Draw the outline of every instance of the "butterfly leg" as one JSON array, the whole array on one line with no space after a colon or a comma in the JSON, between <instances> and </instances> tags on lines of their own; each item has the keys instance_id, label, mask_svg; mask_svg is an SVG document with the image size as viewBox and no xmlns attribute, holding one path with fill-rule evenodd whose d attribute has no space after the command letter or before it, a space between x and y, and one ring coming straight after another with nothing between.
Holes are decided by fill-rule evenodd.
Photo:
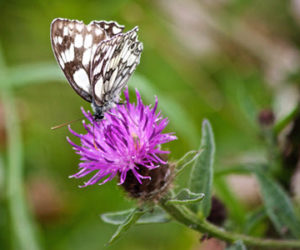
<instances>
[{"instance_id":1,"label":"butterfly leg","mask_svg":"<svg viewBox=\"0 0 300 250\"><path fill-rule=\"evenodd\" d=\"M93 140L94 148L99 151L100 151L96 144L95 133L94 129L95 127L93 122Z\"/></svg>"}]
</instances>

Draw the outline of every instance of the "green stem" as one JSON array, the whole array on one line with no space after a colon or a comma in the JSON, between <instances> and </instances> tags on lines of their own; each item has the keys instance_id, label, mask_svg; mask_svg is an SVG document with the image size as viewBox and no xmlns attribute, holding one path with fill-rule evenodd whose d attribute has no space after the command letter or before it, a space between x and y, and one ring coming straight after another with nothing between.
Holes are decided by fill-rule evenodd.
<instances>
[{"instance_id":1,"label":"green stem","mask_svg":"<svg viewBox=\"0 0 300 250\"><path fill-rule=\"evenodd\" d=\"M263 239L235 233L226 231L222 228L216 226L212 224L204 219L200 219L199 217L186 207L178 205L166 204L166 200L160 200L160 206L177 221L196 231L203 233L208 233L210 235L230 243L232 243L238 240L242 240L245 244L255 246L261 247L282 248L286 247L293 248L300 248L300 241L296 240L285 240L267 239Z\"/></svg>"},{"instance_id":2,"label":"green stem","mask_svg":"<svg viewBox=\"0 0 300 250\"><path fill-rule=\"evenodd\" d=\"M8 140L8 152L7 185L7 197L11 216L14 235L16 236L18 244L17 249L35 250L39 249L37 242L34 236L34 232L30 217L24 196L24 184L22 180L23 175L22 164L23 166L22 157L23 157L20 128L15 106L12 94L7 90L2 91L2 98L5 110L5 123Z\"/></svg>"}]
</instances>

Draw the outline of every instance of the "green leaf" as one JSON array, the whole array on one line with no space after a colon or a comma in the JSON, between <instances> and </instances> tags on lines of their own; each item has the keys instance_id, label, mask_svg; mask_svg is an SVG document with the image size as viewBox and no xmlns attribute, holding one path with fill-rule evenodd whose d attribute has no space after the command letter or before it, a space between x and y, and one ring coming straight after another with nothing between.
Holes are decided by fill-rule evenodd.
<instances>
[{"instance_id":1,"label":"green leaf","mask_svg":"<svg viewBox=\"0 0 300 250\"><path fill-rule=\"evenodd\" d=\"M251 213L247 216L243 231L245 234L250 235L254 228L255 228L264 221L267 217L267 215L264 207L261 208Z\"/></svg>"},{"instance_id":2,"label":"green leaf","mask_svg":"<svg viewBox=\"0 0 300 250\"><path fill-rule=\"evenodd\" d=\"M109 241L108 244L111 244L121 237L121 235L128 231L131 226L135 224L138 219L145 213L145 211L138 208L134 209L133 209L122 224L120 224L117 230L113 235Z\"/></svg>"},{"instance_id":3,"label":"green leaf","mask_svg":"<svg viewBox=\"0 0 300 250\"><path fill-rule=\"evenodd\" d=\"M184 170L184 168L190 164L195 160L198 158L201 153L200 151L189 151L181 158L177 161L176 166L176 175L180 173Z\"/></svg>"},{"instance_id":4,"label":"green leaf","mask_svg":"<svg viewBox=\"0 0 300 250\"><path fill-rule=\"evenodd\" d=\"M266 208L266 211L273 224L278 232L282 235L292 235L296 238L300 238L300 222L296 215L292 205L292 203L288 196L285 192L282 187L279 186L276 182L261 171L257 170L255 173L259 183L261 191L263 201Z\"/></svg>"},{"instance_id":5,"label":"green leaf","mask_svg":"<svg viewBox=\"0 0 300 250\"><path fill-rule=\"evenodd\" d=\"M170 221L170 217L164 210L159 207L155 207L155 208L148 211L143 214L136 222L136 224L141 224L160 223L165 223ZM124 223L129 215L135 210L133 209L130 209L122 211L116 212L105 213L101 215L101 218L104 222L115 225L119 225Z\"/></svg>"},{"instance_id":6,"label":"green leaf","mask_svg":"<svg viewBox=\"0 0 300 250\"><path fill-rule=\"evenodd\" d=\"M202 193L194 193L189 190L190 189L185 188L178 193L175 198L167 201L166 203L167 205L171 204L178 205L184 205L197 203L201 201L204 197L204 194Z\"/></svg>"},{"instance_id":7,"label":"green leaf","mask_svg":"<svg viewBox=\"0 0 300 250\"><path fill-rule=\"evenodd\" d=\"M64 76L62 72L57 64L44 62L45 63L32 64L26 65L22 65L11 68L8 72L10 77L10 81L11 85L15 87L19 87L30 84L37 84L54 81L66 81Z\"/></svg>"},{"instance_id":8,"label":"green leaf","mask_svg":"<svg viewBox=\"0 0 300 250\"><path fill-rule=\"evenodd\" d=\"M233 244L230 246L225 249L227 250L247 250L247 249L242 240L239 240L237 241Z\"/></svg>"},{"instance_id":9,"label":"green leaf","mask_svg":"<svg viewBox=\"0 0 300 250\"><path fill-rule=\"evenodd\" d=\"M137 224L144 224L161 223L165 223L170 221L171 219L171 218L163 209L159 207L155 207L154 210L150 210L143 215L137 222Z\"/></svg>"},{"instance_id":10,"label":"green leaf","mask_svg":"<svg viewBox=\"0 0 300 250\"><path fill-rule=\"evenodd\" d=\"M189 186L191 191L195 193L204 193L205 195L204 199L200 204L196 204L192 205L191 209L196 212L200 211L206 217L208 216L211 208L212 185L213 183L213 166L215 150L214 135L210 124L208 120L204 120L202 126L202 134L201 143L199 151L202 151L201 154L195 162L192 169L189 181Z\"/></svg>"},{"instance_id":11,"label":"green leaf","mask_svg":"<svg viewBox=\"0 0 300 250\"><path fill-rule=\"evenodd\" d=\"M111 212L105 213L100 215L101 219L105 222L109 224L118 225L123 224L131 213L135 210L133 207L132 209L124 210L123 211Z\"/></svg>"}]
</instances>

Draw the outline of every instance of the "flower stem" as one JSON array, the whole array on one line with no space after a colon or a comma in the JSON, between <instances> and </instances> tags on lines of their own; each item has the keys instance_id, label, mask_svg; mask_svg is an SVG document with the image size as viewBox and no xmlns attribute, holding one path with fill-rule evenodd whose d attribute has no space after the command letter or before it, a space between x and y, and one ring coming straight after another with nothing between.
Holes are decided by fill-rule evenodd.
<instances>
[{"instance_id":1,"label":"flower stem","mask_svg":"<svg viewBox=\"0 0 300 250\"><path fill-rule=\"evenodd\" d=\"M293 248L300 248L300 240L286 240L266 239L258 238L226 231L222 228L216 226L204 219L200 219L199 217L186 207L184 206L169 204L166 203L167 199L162 199L160 202L160 206L177 221L196 231L203 233L208 233L210 235L230 243L232 243L238 240L242 240L245 244L255 246L263 247L282 248L286 247Z\"/></svg>"}]
</instances>

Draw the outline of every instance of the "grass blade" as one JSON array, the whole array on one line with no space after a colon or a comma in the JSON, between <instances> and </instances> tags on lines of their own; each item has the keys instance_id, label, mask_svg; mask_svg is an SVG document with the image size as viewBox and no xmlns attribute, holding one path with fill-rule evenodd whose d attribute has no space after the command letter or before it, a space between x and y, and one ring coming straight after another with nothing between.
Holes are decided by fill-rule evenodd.
<instances>
[{"instance_id":1,"label":"grass blade","mask_svg":"<svg viewBox=\"0 0 300 250\"><path fill-rule=\"evenodd\" d=\"M296 215L291 201L288 196L285 192L276 182L261 171L257 170L255 173L259 183L265 207L266 207L266 211L268 215L279 234L283 235L291 235L296 238L300 238L300 220Z\"/></svg>"},{"instance_id":2,"label":"grass blade","mask_svg":"<svg viewBox=\"0 0 300 250\"><path fill-rule=\"evenodd\" d=\"M6 129L8 136L8 157L7 180L7 196L12 223L13 231L18 245L17 249L32 250L36 250L40 249L36 236L36 234L31 216L30 216L26 202L24 198L25 197L22 178L23 179L23 154L20 128L13 96L7 91L3 91L2 95L5 111L5 119Z\"/></svg>"}]
</instances>

